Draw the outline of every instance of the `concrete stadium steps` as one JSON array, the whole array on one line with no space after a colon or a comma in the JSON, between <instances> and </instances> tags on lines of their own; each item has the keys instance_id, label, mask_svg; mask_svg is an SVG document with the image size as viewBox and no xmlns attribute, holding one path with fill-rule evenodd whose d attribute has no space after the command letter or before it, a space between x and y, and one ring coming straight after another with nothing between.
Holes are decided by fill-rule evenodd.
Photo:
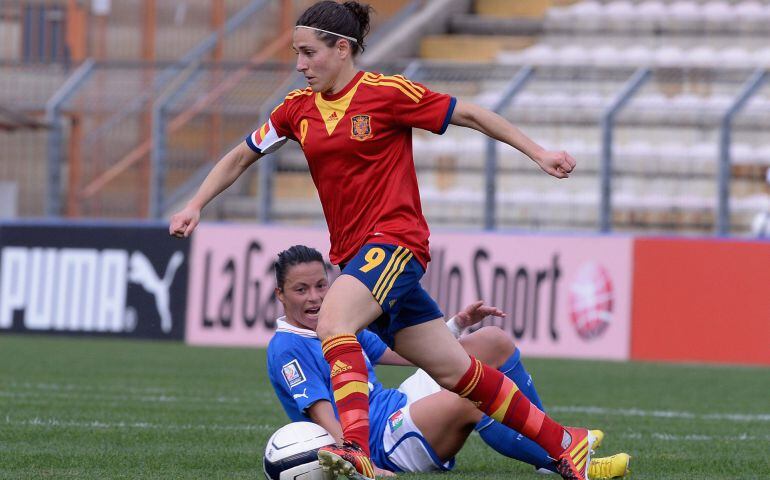
<instances>
[{"instance_id":1,"label":"concrete stadium steps","mask_svg":"<svg viewBox=\"0 0 770 480\"><path fill-rule=\"evenodd\" d=\"M622 218L647 231L680 218L684 230L706 223L705 217L712 218L716 195L717 150L715 140L698 144L666 143L661 144L638 141L646 136L631 135L636 141L619 141L615 148L613 191L616 207L626 212ZM454 136L451 129L444 137L415 136L414 143L415 160L422 191L433 204L428 211L441 217L442 207L447 210L446 222L452 220L451 209L469 197L472 206L457 207L480 215L482 210L476 195L483 197L484 187L485 140L474 135ZM600 167L598 142L575 141L582 134L567 134L561 142L548 135L538 136L545 145L567 149L578 161L578 169L568 181L559 182L545 175L520 153L506 146L498 145L498 172L496 176L499 195L518 195L522 198L548 198L551 203L565 205L590 205L588 218L594 218L598 202L599 181L598 172ZM746 207L740 221L733 219L743 228L748 228L752 216L763 203L756 200L768 197L770 190L764 179L770 163L770 145L735 143L732 150L733 160L731 188L735 204ZM527 221L525 213L520 213L517 222ZM637 215L637 210L648 213ZM459 191L462 195L453 197Z\"/></svg>"},{"instance_id":2,"label":"concrete stadium steps","mask_svg":"<svg viewBox=\"0 0 770 480\"><path fill-rule=\"evenodd\" d=\"M541 26L542 33L537 44L524 50L515 49L499 54L498 61L511 64L556 65L594 65L641 66L646 65L679 68L754 68L762 65L770 67L770 46L766 43L770 30L770 3L751 0L732 2L715 0L701 3L688 0L665 2L650 0L635 2L620 0L605 2L588 0L564 7L554 7L547 10ZM499 18L496 26L504 32L516 28L516 20Z\"/></svg>"},{"instance_id":3,"label":"concrete stadium steps","mask_svg":"<svg viewBox=\"0 0 770 480\"><path fill-rule=\"evenodd\" d=\"M515 227L526 227L541 230L597 230L599 221L599 199L597 194L587 192L572 194L562 192L553 194L523 189L511 192L499 192L497 209L498 228ZM711 233L714 229L716 214L716 205L713 199L704 199L683 195L677 198L676 205L667 204L655 195L630 195L621 193L613 195L613 228L618 231L643 231L647 233L665 232L690 233ZM422 195L423 210L432 226L472 227L477 228L483 226L484 199L482 192L468 190L436 191L423 188ZM731 202L732 213L731 222L740 231L747 231L756 212L766 210L770 205L766 196L749 197Z\"/></svg>"},{"instance_id":4,"label":"concrete stadium steps","mask_svg":"<svg viewBox=\"0 0 770 480\"><path fill-rule=\"evenodd\" d=\"M669 126L681 128L716 128L733 100L734 95L719 94L721 95L700 96L688 93L668 97L659 93L651 93L633 98L618 117L618 124L656 127ZM551 94L540 94L525 91L515 98L506 114L512 120L519 123L538 124L560 123L565 124L597 124L616 94L605 96L595 92L587 91L573 95L556 91ZM735 125L738 129L765 131L770 127L770 99L759 96L736 118Z\"/></svg>"},{"instance_id":5,"label":"concrete stadium steps","mask_svg":"<svg viewBox=\"0 0 770 480\"><path fill-rule=\"evenodd\" d=\"M700 42L697 38L682 38L669 42L665 39L631 40L627 37L620 37L608 44L606 38L593 37L583 42L579 39L572 39L565 37L556 37L543 40L536 44L523 49L513 49L499 52L496 60L501 64L514 65L555 66L634 67L649 66L678 69L752 69L758 66L770 67L770 48L762 38L752 37L743 39L743 45L728 38Z\"/></svg>"},{"instance_id":6,"label":"concrete stadium steps","mask_svg":"<svg viewBox=\"0 0 770 480\"><path fill-rule=\"evenodd\" d=\"M516 162L501 159L502 166L497 176L500 226L530 226L538 228L564 228L593 229L598 223L599 188L596 174L579 169L568 181L554 180L526 161ZM613 186L614 215L621 228L634 228L649 232L667 229L680 232L711 232L715 212L716 183L713 177L683 173L676 177L658 175L639 177L619 168ZM484 192L483 166L477 165L474 170L452 171L457 165L443 156L443 168L418 168L424 211L433 226L480 226L483 218ZM276 174L274 212L276 220L297 221L310 224L320 224L323 220L322 212L312 180L306 171L284 170ZM737 175L731 186L733 193L733 222L740 228L747 229L755 212L770 206L770 187L754 178L745 179ZM254 219L258 212L257 200L252 196L230 195L216 211L228 218ZM758 168L754 173L761 178L763 170Z\"/></svg>"},{"instance_id":7,"label":"concrete stadium steps","mask_svg":"<svg viewBox=\"0 0 770 480\"><path fill-rule=\"evenodd\" d=\"M542 19L545 13L552 5L566 3L549 0L521 0L517 1L497 0L475 0L473 14L462 14L453 16L450 20L449 35L428 35L421 40L419 54L422 59L459 61L494 62L499 53L508 50L519 50L532 46L536 41L536 35L542 31Z\"/></svg>"},{"instance_id":8,"label":"concrete stadium steps","mask_svg":"<svg viewBox=\"0 0 770 480\"><path fill-rule=\"evenodd\" d=\"M614 149L614 163L616 171L641 176L682 176L686 175L705 176L715 178L719 156L715 132L713 136L700 142L685 143L681 135L672 135L679 140L656 141L649 135L638 135L637 129L616 132L617 139ZM477 135L453 135L449 133L441 137L433 138L416 136L412 142L417 170L441 170L450 167L459 171L483 170L486 156L487 141ZM597 132L593 132L597 138L590 140L588 134L566 134L560 139L543 134L541 142L547 147L564 149L580 161L580 170L595 173L599 171L600 146ZM770 143L746 143L736 140L731 149L734 176L740 178L753 178L761 181L761 170L770 168ZM498 159L502 168L527 170L530 166L530 160L511 147L497 143Z\"/></svg>"},{"instance_id":9,"label":"concrete stadium steps","mask_svg":"<svg viewBox=\"0 0 770 480\"><path fill-rule=\"evenodd\" d=\"M466 13L453 15L450 19L449 24L449 32L454 34L477 35L485 36L492 35L527 35L531 36L543 34L544 30L544 24L542 18L503 17L485 16L474 14Z\"/></svg>"},{"instance_id":10,"label":"concrete stadium steps","mask_svg":"<svg viewBox=\"0 0 770 480\"><path fill-rule=\"evenodd\" d=\"M545 17L545 29L550 32L566 31L573 32L634 32L645 35L692 34L757 34L770 32L770 2L753 0L731 1L668 1L648 0L633 2L626 0L617 0L605 2L587 0L569 6L552 8L547 11Z\"/></svg>"},{"instance_id":11,"label":"concrete stadium steps","mask_svg":"<svg viewBox=\"0 0 770 480\"><path fill-rule=\"evenodd\" d=\"M501 52L506 51L523 49L532 46L535 42L535 38L530 36L480 35L428 35L421 40L419 54L421 58L432 60L470 61L479 62L493 62Z\"/></svg>"},{"instance_id":12,"label":"concrete stadium steps","mask_svg":"<svg viewBox=\"0 0 770 480\"><path fill-rule=\"evenodd\" d=\"M503 17L513 17L542 18L548 9L557 6L567 6L576 3L576 0L518 0L514 1L508 0L475 0L474 5L474 10L477 15Z\"/></svg>"}]
</instances>

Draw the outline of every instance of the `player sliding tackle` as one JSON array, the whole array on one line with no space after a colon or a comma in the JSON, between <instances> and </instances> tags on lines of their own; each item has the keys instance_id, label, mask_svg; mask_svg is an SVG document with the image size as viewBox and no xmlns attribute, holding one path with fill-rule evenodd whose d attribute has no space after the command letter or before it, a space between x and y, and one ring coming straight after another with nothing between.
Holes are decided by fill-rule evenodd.
<instances>
[{"instance_id":1,"label":"player sliding tackle","mask_svg":"<svg viewBox=\"0 0 770 480\"><path fill-rule=\"evenodd\" d=\"M392 472L423 472L452 470L455 457L474 428L488 445L504 455L546 470L555 470L555 463L542 448L512 430L484 415L469 402L440 387L421 370L404 381L398 389L384 389L377 379L373 367L378 364L405 365L410 364L389 348L375 335L366 330L356 335L364 350L368 373L369 403L372 428L368 443L377 475L386 475ZM342 429L334 410L329 365L324 361L320 340L316 334L319 311L329 287L326 267L320 251L298 245L280 253L276 265L276 296L284 306L285 316L277 320L277 331L268 347L267 361L270 380L283 407L291 421L312 421L324 427L339 442L343 438ZM486 327L459 339L464 349L517 383L528 398L542 410L538 393L511 338L498 328ZM591 480L625 476L630 458L626 453L594 460L587 471ZM479 322L488 315L506 316L499 310L476 301L448 322L457 337L464 329ZM600 431L593 431L599 440L604 436Z\"/></svg>"},{"instance_id":2,"label":"player sliding tackle","mask_svg":"<svg viewBox=\"0 0 770 480\"><path fill-rule=\"evenodd\" d=\"M369 430L367 371L362 350L355 334L367 326L398 354L425 370L440 386L474 402L483 413L539 444L556 463L556 469L566 479L585 480L593 438L586 428L564 427L552 419L526 397L514 381L467 353L445 327L441 310L419 284L429 261L428 226L422 214L412 153L411 128L419 128L442 134L450 123L480 131L525 153L545 172L557 178L568 178L576 163L566 152L546 151L499 115L477 106L432 91L401 76L388 76L356 70L353 58L364 50L364 39L369 29L369 6L352 1L341 3L322 1L308 8L297 21L292 44L297 54L297 70L305 76L310 88L292 92L274 109L266 123L218 162L185 208L171 218L170 234L187 237L198 223L201 209L234 181L250 165L291 138L301 144L319 195L330 232L330 260L342 267L342 274L330 289L320 312L317 332L323 343L323 355L330 366L334 395L344 438L342 445L321 448L318 459L337 473L364 480L374 477L368 444Z\"/></svg>"}]
</instances>

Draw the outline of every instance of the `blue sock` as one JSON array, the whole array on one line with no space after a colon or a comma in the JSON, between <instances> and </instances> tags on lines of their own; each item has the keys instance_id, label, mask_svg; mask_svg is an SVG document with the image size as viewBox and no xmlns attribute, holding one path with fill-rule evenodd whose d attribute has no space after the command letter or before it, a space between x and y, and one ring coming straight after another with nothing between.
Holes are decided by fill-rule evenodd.
<instances>
[{"instance_id":1,"label":"blue sock","mask_svg":"<svg viewBox=\"0 0 770 480\"><path fill-rule=\"evenodd\" d=\"M516 431L508 427L485 416L476 428L484 442L500 454L532 465L536 468L545 468L555 472L555 464L544 449L543 449L533 441L525 437Z\"/></svg>"},{"instance_id":2,"label":"blue sock","mask_svg":"<svg viewBox=\"0 0 770 480\"><path fill-rule=\"evenodd\" d=\"M533 441L485 415L482 420L477 424L476 428L484 442L501 454L533 465L537 468L546 468L555 472L554 462L542 448ZM518 347L513 354L499 369L503 373L516 383L521 392L535 405L540 409L544 410L542 404L531 377L520 360L521 355Z\"/></svg>"},{"instance_id":3,"label":"blue sock","mask_svg":"<svg viewBox=\"0 0 770 480\"><path fill-rule=\"evenodd\" d=\"M535 387L531 376L525 368L520 358L521 356L520 351L517 347L515 351L509 358L499 369L500 371L514 382L522 393L536 406L541 410L545 411Z\"/></svg>"}]
</instances>

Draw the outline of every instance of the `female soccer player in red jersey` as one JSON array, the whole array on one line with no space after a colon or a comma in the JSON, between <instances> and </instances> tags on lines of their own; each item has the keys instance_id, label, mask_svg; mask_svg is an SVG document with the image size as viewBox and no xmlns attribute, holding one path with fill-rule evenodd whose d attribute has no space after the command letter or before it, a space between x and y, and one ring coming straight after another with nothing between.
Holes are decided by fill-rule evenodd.
<instances>
[{"instance_id":1,"label":"female soccer player in red jersey","mask_svg":"<svg viewBox=\"0 0 770 480\"><path fill-rule=\"evenodd\" d=\"M388 76L356 70L353 59L364 49L364 38L368 32L370 7L353 1L343 3L321 1L306 9L297 22L293 37L298 69L308 81L308 88L291 92L261 127L219 161L185 208L171 218L170 234L188 237L199 221L201 208L226 188L252 163L291 139L301 144L322 204L331 239L330 259L343 271L329 291L320 311L317 332L323 343L323 353L331 369L332 384L345 443L319 450L319 461L336 473L360 480L374 477L367 442L369 434L367 370L356 332L367 327L379 335L395 351L430 374L441 386L473 401L485 414L536 441L553 458L563 478L585 480L593 438L586 429L561 426L530 402L509 378L469 356L446 328L440 309L419 284L429 261L428 228L422 213L412 154L411 128L422 128L442 135L449 123L477 130L522 151L549 175L566 179L576 163L567 153L544 150L502 117L485 109L432 91L401 76Z\"/></svg>"}]
</instances>

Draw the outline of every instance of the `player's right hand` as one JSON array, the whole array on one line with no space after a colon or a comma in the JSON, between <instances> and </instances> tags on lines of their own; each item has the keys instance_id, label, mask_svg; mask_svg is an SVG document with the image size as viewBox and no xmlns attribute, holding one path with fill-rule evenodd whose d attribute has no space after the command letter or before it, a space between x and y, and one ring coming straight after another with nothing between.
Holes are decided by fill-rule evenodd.
<instances>
[{"instance_id":1,"label":"player's right hand","mask_svg":"<svg viewBox=\"0 0 770 480\"><path fill-rule=\"evenodd\" d=\"M189 206L172 216L170 220L169 233L171 235L178 238L188 238L200 221L200 210Z\"/></svg>"},{"instance_id":2,"label":"player's right hand","mask_svg":"<svg viewBox=\"0 0 770 480\"><path fill-rule=\"evenodd\" d=\"M576 165L575 159L568 153L564 151L543 151L535 160L541 168L543 170L550 175L561 179L569 177Z\"/></svg>"}]
</instances>

